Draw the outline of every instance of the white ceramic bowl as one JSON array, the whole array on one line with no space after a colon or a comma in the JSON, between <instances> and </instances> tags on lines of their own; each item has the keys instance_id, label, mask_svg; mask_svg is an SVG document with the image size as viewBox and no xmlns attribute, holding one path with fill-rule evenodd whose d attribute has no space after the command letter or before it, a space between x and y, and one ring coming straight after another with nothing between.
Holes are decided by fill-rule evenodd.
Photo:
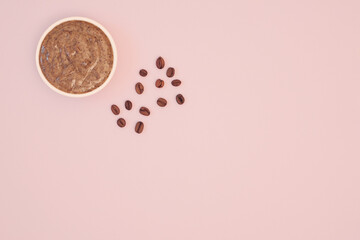
<instances>
[{"instance_id":1,"label":"white ceramic bowl","mask_svg":"<svg viewBox=\"0 0 360 240\"><path fill-rule=\"evenodd\" d=\"M114 74L116 68L117 62L117 53L115 43L109 32L105 29L102 25L95 21L84 17L70 17L59 20L53 24L44 32L39 41L36 50L36 63L37 69L44 83L50 88L54 91L62 95L70 97L83 97L91 95L96 93L103 89L109 82ZM62 91L59 89L53 86L45 77L40 67L39 59L40 49L43 41L47 34L54 28L60 24L69 21L73 21L71 20L76 20L85 21L90 23L100 28L105 34L108 38L111 44L113 52L113 65L110 73L108 77L101 86L89 92L81 94L77 94L69 93Z\"/></svg>"}]
</instances>

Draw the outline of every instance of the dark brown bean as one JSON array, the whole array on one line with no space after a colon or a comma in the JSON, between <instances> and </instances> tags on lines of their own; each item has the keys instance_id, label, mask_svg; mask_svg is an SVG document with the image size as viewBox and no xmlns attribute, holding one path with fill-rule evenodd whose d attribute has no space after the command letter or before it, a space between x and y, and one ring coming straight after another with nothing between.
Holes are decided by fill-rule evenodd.
<instances>
[{"instance_id":1,"label":"dark brown bean","mask_svg":"<svg viewBox=\"0 0 360 240\"><path fill-rule=\"evenodd\" d=\"M118 115L120 112L120 110L118 106L114 104L111 106L111 112L112 110L113 114Z\"/></svg>"},{"instance_id":2,"label":"dark brown bean","mask_svg":"<svg viewBox=\"0 0 360 240\"><path fill-rule=\"evenodd\" d=\"M143 77L147 76L148 72L144 69L141 69L139 72L140 76L144 76Z\"/></svg>"},{"instance_id":3,"label":"dark brown bean","mask_svg":"<svg viewBox=\"0 0 360 240\"><path fill-rule=\"evenodd\" d=\"M117 125L122 128L126 126L126 122L125 119L121 118L120 117L117 121Z\"/></svg>"},{"instance_id":4,"label":"dark brown bean","mask_svg":"<svg viewBox=\"0 0 360 240\"><path fill-rule=\"evenodd\" d=\"M181 80L177 79L176 79L172 81L171 84L176 87L181 85Z\"/></svg>"},{"instance_id":5,"label":"dark brown bean","mask_svg":"<svg viewBox=\"0 0 360 240\"><path fill-rule=\"evenodd\" d=\"M174 76L175 74L175 69L173 67L169 67L167 70L166 74L169 78Z\"/></svg>"},{"instance_id":6,"label":"dark brown bean","mask_svg":"<svg viewBox=\"0 0 360 240\"><path fill-rule=\"evenodd\" d=\"M139 82L135 85L135 89L138 94L142 94L144 90L144 86Z\"/></svg>"},{"instance_id":7,"label":"dark brown bean","mask_svg":"<svg viewBox=\"0 0 360 240\"><path fill-rule=\"evenodd\" d=\"M167 100L163 98L158 98L157 103L160 107L165 107L167 104Z\"/></svg>"},{"instance_id":8,"label":"dark brown bean","mask_svg":"<svg viewBox=\"0 0 360 240\"><path fill-rule=\"evenodd\" d=\"M150 110L146 107L142 107L139 109L139 113L145 116L149 116L150 114Z\"/></svg>"},{"instance_id":9,"label":"dark brown bean","mask_svg":"<svg viewBox=\"0 0 360 240\"><path fill-rule=\"evenodd\" d=\"M178 104L182 105L185 101L185 99L182 94L178 94L176 97L176 100Z\"/></svg>"},{"instance_id":10,"label":"dark brown bean","mask_svg":"<svg viewBox=\"0 0 360 240\"><path fill-rule=\"evenodd\" d=\"M132 102L130 100L126 100L128 101L125 101L125 107L127 110L131 110L132 108Z\"/></svg>"},{"instance_id":11,"label":"dark brown bean","mask_svg":"<svg viewBox=\"0 0 360 240\"><path fill-rule=\"evenodd\" d=\"M164 59L160 56L161 57L158 57L156 61L156 65L158 69L163 69L165 65L165 63Z\"/></svg>"},{"instance_id":12,"label":"dark brown bean","mask_svg":"<svg viewBox=\"0 0 360 240\"><path fill-rule=\"evenodd\" d=\"M165 82L163 80L159 79L157 79L155 83L155 86L158 88L162 88L164 86Z\"/></svg>"},{"instance_id":13,"label":"dark brown bean","mask_svg":"<svg viewBox=\"0 0 360 240\"><path fill-rule=\"evenodd\" d=\"M140 121L136 123L135 128L135 132L139 134L143 132L144 126L143 122Z\"/></svg>"}]
</instances>

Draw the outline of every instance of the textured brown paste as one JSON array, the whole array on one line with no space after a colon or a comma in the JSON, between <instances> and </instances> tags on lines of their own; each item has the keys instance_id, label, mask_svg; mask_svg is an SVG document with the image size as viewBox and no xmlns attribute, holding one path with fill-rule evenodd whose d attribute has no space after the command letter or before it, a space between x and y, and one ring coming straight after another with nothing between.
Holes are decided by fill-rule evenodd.
<instances>
[{"instance_id":1,"label":"textured brown paste","mask_svg":"<svg viewBox=\"0 0 360 240\"><path fill-rule=\"evenodd\" d=\"M46 79L55 87L64 92L78 94L89 92L103 84L110 74L113 64L113 50L109 39L101 29L89 22L75 20L62 23L50 31L43 40L40 50L39 59L40 67Z\"/></svg>"}]
</instances>

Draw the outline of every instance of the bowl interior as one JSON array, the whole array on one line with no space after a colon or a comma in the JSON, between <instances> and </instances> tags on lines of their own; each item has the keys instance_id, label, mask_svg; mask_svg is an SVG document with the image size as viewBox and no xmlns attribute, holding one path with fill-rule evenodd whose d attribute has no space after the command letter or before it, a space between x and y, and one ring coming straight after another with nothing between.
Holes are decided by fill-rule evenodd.
<instances>
[{"instance_id":1,"label":"bowl interior","mask_svg":"<svg viewBox=\"0 0 360 240\"><path fill-rule=\"evenodd\" d=\"M83 97L92 95L98 92L104 88L109 82L113 76L116 68L117 62L117 53L115 44L113 39L108 31L100 24L94 20L83 17L69 17L60 20L51 25L43 34L40 39L37 46L36 53L36 63L37 69L44 83L54 91L62 95L70 97ZM110 73L105 81L100 86L96 88L91 91L84 93L71 93L63 91L57 88L48 81L41 70L39 57L41 48L43 41L50 31L62 23L70 21L74 21L75 20L84 21L92 24L101 29L108 39L109 39L113 54L113 64Z\"/></svg>"}]
</instances>

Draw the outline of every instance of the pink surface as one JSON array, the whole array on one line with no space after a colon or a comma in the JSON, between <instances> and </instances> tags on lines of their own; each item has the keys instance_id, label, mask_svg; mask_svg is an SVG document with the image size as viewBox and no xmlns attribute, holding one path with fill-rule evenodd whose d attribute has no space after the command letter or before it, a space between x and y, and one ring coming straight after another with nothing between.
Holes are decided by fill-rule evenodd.
<instances>
[{"instance_id":1,"label":"pink surface","mask_svg":"<svg viewBox=\"0 0 360 240\"><path fill-rule=\"evenodd\" d=\"M360 29L359 0L332 1L304 1L174 0L126 1L113 0L91 1L80 0L34 1L0 1L1 46L0 129L0 240L98 240L144 240L290 240L360 240L360 149ZM34 59L36 44L43 31L56 20L71 16L85 16L100 22L110 31L118 47L118 67L114 78L103 91L84 99L66 98L50 90L41 80L36 69ZM154 61L159 54L165 57L166 63L177 68L177 77L184 81L180 89L186 98L184 106L177 105L173 98L178 91L168 85L162 90L150 88L156 78L165 74L155 68ZM142 103L151 107L151 117L142 117L135 111L121 111L129 123L125 129L118 128L109 107L113 103L121 104L130 97L137 109ZM140 78L137 73L140 68L148 68L150 75L143 81L148 90L142 97L135 94L134 85ZM155 106L155 99L160 96L168 97L169 103L165 110ZM133 128L137 119L145 121L145 129L142 135L135 134Z\"/></svg>"}]
</instances>

